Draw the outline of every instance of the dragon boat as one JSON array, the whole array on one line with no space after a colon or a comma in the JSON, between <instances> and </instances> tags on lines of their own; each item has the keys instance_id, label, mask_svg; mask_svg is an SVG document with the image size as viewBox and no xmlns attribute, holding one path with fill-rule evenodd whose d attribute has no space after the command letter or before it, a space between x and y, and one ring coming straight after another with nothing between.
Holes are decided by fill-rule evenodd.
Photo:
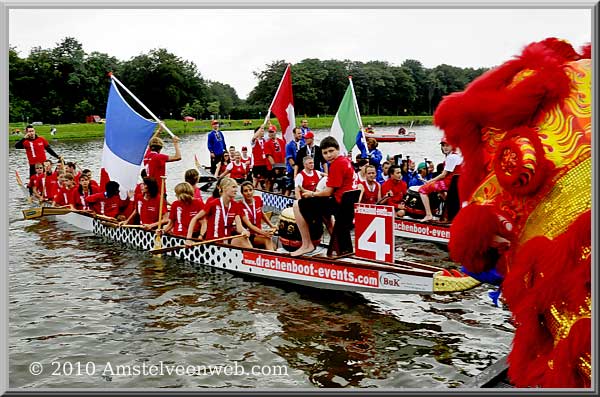
<instances>
[{"instance_id":1,"label":"dragon boat","mask_svg":"<svg viewBox=\"0 0 600 397\"><path fill-rule=\"evenodd\" d=\"M375 138L379 142L414 142L416 139L416 132L410 132L405 134L392 134L370 133L366 134L366 137Z\"/></svg>"},{"instance_id":2,"label":"dragon boat","mask_svg":"<svg viewBox=\"0 0 600 397\"><path fill-rule=\"evenodd\" d=\"M450 270L404 260L395 260L392 264L348 255L336 257L319 256L305 257L292 257L282 249L275 252L258 249L242 249L215 242L172 251L165 254L200 265L208 266L239 274L330 290L394 294L416 293L423 294L464 291L479 285L478 281L456 270ZM53 207L39 207L23 210L24 219L37 219L41 217L50 217L94 234L99 237L147 252L154 247L156 233L141 228L121 227L105 217L85 212ZM166 234L161 236L161 244L163 248L173 247L184 244L185 238Z\"/></svg>"}]
</instances>

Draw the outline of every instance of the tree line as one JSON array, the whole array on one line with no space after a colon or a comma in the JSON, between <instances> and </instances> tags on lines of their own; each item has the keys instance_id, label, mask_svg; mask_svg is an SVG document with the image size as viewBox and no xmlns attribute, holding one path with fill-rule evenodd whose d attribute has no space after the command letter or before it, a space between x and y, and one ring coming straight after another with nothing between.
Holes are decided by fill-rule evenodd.
<instances>
[{"instance_id":1,"label":"tree line","mask_svg":"<svg viewBox=\"0 0 600 397\"><path fill-rule=\"evenodd\" d=\"M264 117L287 64L281 59L266 65L264 70L254 72L258 82L245 100L239 98L234 88L227 84L204 79L194 63L180 58L164 49L155 49L123 62L105 53L95 52L87 53L76 39L68 36L53 48L45 49L38 47L32 49L27 57L21 57L15 47L9 47L9 116L11 122L39 120L54 123L83 122L88 115L104 115L109 86L108 72L111 71L161 119L179 119L184 116L199 118L219 117L237 119ZM306 59L292 65L292 81L296 113L310 116L335 114L348 83L348 75L352 76L361 114L370 115L431 115L444 95L464 89L469 82L487 70L440 65L430 69L426 68L417 60L406 60L399 66L380 61L365 62L332 60ZM137 107L134 101L128 100L133 106Z\"/></svg>"}]
</instances>

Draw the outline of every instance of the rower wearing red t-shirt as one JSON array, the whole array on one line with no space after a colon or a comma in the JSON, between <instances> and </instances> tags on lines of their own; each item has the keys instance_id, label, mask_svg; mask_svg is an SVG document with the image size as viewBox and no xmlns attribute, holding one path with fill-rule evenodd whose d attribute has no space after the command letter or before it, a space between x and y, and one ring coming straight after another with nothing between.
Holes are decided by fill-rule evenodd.
<instances>
[{"instance_id":1,"label":"rower wearing red t-shirt","mask_svg":"<svg viewBox=\"0 0 600 397\"><path fill-rule=\"evenodd\" d=\"M402 175L400 167L396 165L392 165L388 171L389 178L384 183L381 188L383 200L382 204L395 206L394 207L396 211L396 216L401 217L405 215L404 204L403 200L407 190L407 185L402 179Z\"/></svg>"},{"instance_id":2,"label":"rower wearing red t-shirt","mask_svg":"<svg viewBox=\"0 0 600 397\"><path fill-rule=\"evenodd\" d=\"M191 219L197 215L204 207L202 199L194 198L194 191L191 185L187 182L182 182L175 186L175 192L177 200L172 203L167 224L163 229L164 233L170 232L175 235L183 237L187 235L188 230ZM191 236L196 237L205 230L205 220L201 219L201 224L197 223Z\"/></svg>"},{"instance_id":3,"label":"rower wearing red t-shirt","mask_svg":"<svg viewBox=\"0 0 600 397\"><path fill-rule=\"evenodd\" d=\"M135 216L139 214L139 224L143 225L144 229L149 230L154 228L167 221L163 219L159 225L160 197L159 190L157 181L151 177L143 178L143 183L141 187L141 196L134 197L134 210L125 221L121 222L121 224L129 224ZM162 211L163 214L167 212L166 206L163 206Z\"/></svg>"},{"instance_id":4,"label":"rower wearing red t-shirt","mask_svg":"<svg viewBox=\"0 0 600 397\"><path fill-rule=\"evenodd\" d=\"M365 169L366 179L365 181L359 181L359 188L362 192L359 201L360 203L371 204L377 204L381 199L381 185L376 181L377 171L376 167L373 165L367 165Z\"/></svg>"},{"instance_id":5,"label":"rower wearing red t-shirt","mask_svg":"<svg viewBox=\"0 0 600 397\"><path fill-rule=\"evenodd\" d=\"M93 194L100 192L98 188L91 185L91 181L89 177L83 173L79 179L79 185L73 191L73 201L75 204L75 209L80 210L89 210L91 209L89 205L85 199Z\"/></svg>"},{"instance_id":6,"label":"rower wearing red t-shirt","mask_svg":"<svg viewBox=\"0 0 600 397\"><path fill-rule=\"evenodd\" d=\"M59 177L59 181L62 181L53 199L52 206L65 206L75 210L75 202L73 194L75 190L74 176L70 173L65 173Z\"/></svg>"},{"instance_id":7,"label":"rower wearing red t-shirt","mask_svg":"<svg viewBox=\"0 0 600 397\"><path fill-rule=\"evenodd\" d=\"M241 149L241 159L240 161L245 165L248 178L250 174L253 165L252 156L248 155L248 148L244 145Z\"/></svg>"},{"instance_id":8,"label":"rower wearing red t-shirt","mask_svg":"<svg viewBox=\"0 0 600 397\"><path fill-rule=\"evenodd\" d=\"M206 202L206 207L193 217L188 228L186 244L189 247L192 243L191 239L198 221L206 216L207 220L207 231L204 239L209 240L225 237L233 235L234 230L246 238L236 238L231 240L231 245L243 248L253 248L248 238L250 235L249 231L243 228L239 213L238 203L234 200L237 192L237 183L233 178L226 177L221 180L219 187L220 198Z\"/></svg>"},{"instance_id":9,"label":"rower wearing red t-shirt","mask_svg":"<svg viewBox=\"0 0 600 397\"><path fill-rule=\"evenodd\" d=\"M86 198L86 202L91 205L92 209L95 213L110 217L124 219L120 214L122 210L126 208L129 203L129 199L122 200L119 195L119 184L115 181L109 181L105 187L105 192L101 192L91 195Z\"/></svg>"},{"instance_id":10,"label":"rower wearing red t-shirt","mask_svg":"<svg viewBox=\"0 0 600 397\"><path fill-rule=\"evenodd\" d=\"M46 160L44 163L44 168L45 176L42 180L41 190L43 193L44 201L52 201L57 192L58 188L58 172L52 169L52 164L51 160Z\"/></svg>"},{"instance_id":11,"label":"rower wearing red t-shirt","mask_svg":"<svg viewBox=\"0 0 600 397\"><path fill-rule=\"evenodd\" d=\"M240 152L236 151L234 153L234 158L233 162L229 163L226 168L224 173L220 176L229 176L234 179L240 184L246 180L247 174L246 167L241 161L241 156Z\"/></svg>"},{"instance_id":12,"label":"rower wearing red t-shirt","mask_svg":"<svg viewBox=\"0 0 600 397\"><path fill-rule=\"evenodd\" d=\"M302 199L296 201L293 206L295 219L302 238L302 245L295 251L290 254L292 256L300 256L311 252L315 250L310 234L309 228L308 224L316 221L320 221L324 218L326 223L331 222L331 216L335 214L339 207L343 193L355 189L355 176L353 167L351 161L345 156L340 155L340 148L336 139L331 136L327 136L321 141L321 145L322 154L325 160L330 163L328 177L325 189L319 192L305 191L302 194ZM336 219L336 222L347 221L344 219ZM347 226L350 231L351 224Z\"/></svg>"},{"instance_id":13,"label":"rower wearing red t-shirt","mask_svg":"<svg viewBox=\"0 0 600 397\"><path fill-rule=\"evenodd\" d=\"M257 188L259 183L263 182L267 175L267 160L264 151L265 144L264 135L264 126L259 126L254 130L254 134L251 141L253 164L252 172L253 178L253 183L255 188Z\"/></svg>"},{"instance_id":14,"label":"rower wearing red t-shirt","mask_svg":"<svg viewBox=\"0 0 600 397\"><path fill-rule=\"evenodd\" d=\"M189 169L185 172L184 177L185 181L192 186L193 190L193 198L196 199L200 199L202 202L204 204L200 189L197 185L199 181L200 176L198 170L193 168Z\"/></svg>"},{"instance_id":15,"label":"rower wearing red t-shirt","mask_svg":"<svg viewBox=\"0 0 600 397\"><path fill-rule=\"evenodd\" d=\"M314 170L314 160L311 156L306 156L303 160L303 169L297 175L294 181L295 187L295 195L296 199L302 198L302 193L305 191L316 191L316 188L320 180L323 178L324 174L319 171Z\"/></svg>"},{"instance_id":16,"label":"rower wearing red t-shirt","mask_svg":"<svg viewBox=\"0 0 600 397\"><path fill-rule=\"evenodd\" d=\"M268 129L268 139L265 143L264 152L267 159L267 176L265 189L268 191L272 190L274 180L280 178L286 170L285 159L285 140L277 137L277 130L274 125L270 125Z\"/></svg>"},{"instance_id":17,"label":"rower wearing red t-shirt","mask_svg":"<svg viewBox=\"0 0 600 397\"><path fill-rule=\"evenodd\" d=\"M180 140L177 136L172 137L175 150L175 155L168 155L160 153L164 145L163 140L156 136L149 141L149 150L146 154L144 161L145 168L146 168L148 177L152 177L157 181L159 190L158 191L160 192L162 188L162 177L166 175L166 162L172 162L181 160L181 153L179 145Z\"/></svg>"},{"instance_id":18,"label":"rower wearing red t-shirt","mask_svg":"<svg viewBox=\"0 0 600 397\"><path fill-rule=\"evenodd\" d=\"M246 181L241 184L241 190L243 198L240 202L241 206L240 216L243 223L250 232L250 243L257 248L263 248L274 251L275 247L272 240L272 237L276 229L267 217L264 216L262 207L263 207L262 197L254 196L254 188L251 182ZM262 222L267 224L270 229L266 230L262 229Z\"/></svg>"},{"instance_id":19,"label":"rower wearing red t-shirt","mask_svg":"<svg viewBox=\"0 0 600 397\"><path fill-rule=\"evenodd\" d=\"M45 177L44 171L44 167L43 163L35 163L35 172L37 173L30 177L28 187L32 188L32 193L35 198L40 202L44 201L43 192L43 181Z\"/></svg>"}]
</instances>

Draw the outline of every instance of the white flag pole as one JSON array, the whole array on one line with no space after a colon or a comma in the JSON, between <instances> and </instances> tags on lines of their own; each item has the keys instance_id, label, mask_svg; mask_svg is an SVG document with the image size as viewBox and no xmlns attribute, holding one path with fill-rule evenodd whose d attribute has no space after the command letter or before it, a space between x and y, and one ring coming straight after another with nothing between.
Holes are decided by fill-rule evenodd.
<instances>
[{"instance_id":1,"label":"white flag pole","mask_svg":"<svg viewBox=\"0 0 600 397\"><path fill-rule=\"evenodd\" d=\"M353 86L352 77L353 76L349 76L349 81L352 92L355 109L358 118L360 130L362 133L362 140L364 145L367 150L368 151L365 134L357 102L355 91Z\"/></svg>"},{"instance_id":2,"label":"white flag pole","mask_svg":"<svg viewBox=\"0 0 600 397\"><path fill-rule=\"evenodd\" d=\"M174 133L171 132L164 122L160 120L157 116L152 113L149 108L144 105L130 90L111 73L109 75L113 81L114 80L117 83L141 106L153 117L155 121L161 125L164 130L168 132L171 137L176 137Z\"/></svg>"},{"instance_id":3,"label":"white flag pole","mask_svg":"<svg viewBox=\"0 0 600 397\"><path fill-rule=\"evenodd\" d=\"M270 106L269 107L263 126L266 125L267 122L270 118L270 114L273 106L281 87L284 80L287 72L291 65L289 64L288 64L285 70L281 80L274 96Z\"/></svg>"}]
</instances>

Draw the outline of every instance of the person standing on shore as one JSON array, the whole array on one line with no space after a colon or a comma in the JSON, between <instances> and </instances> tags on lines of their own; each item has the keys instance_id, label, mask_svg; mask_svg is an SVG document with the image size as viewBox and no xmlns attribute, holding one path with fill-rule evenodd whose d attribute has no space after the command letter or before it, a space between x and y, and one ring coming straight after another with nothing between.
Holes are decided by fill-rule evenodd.
<instances>
[{"instance_id":1,"label":"person standing on shore","mask_svg":"<svg viewBox=\"0 0 600 397\"><path fill-rule=\"evenodd\" d=\"M207 144L211 159L211 163L210 170L211 174L215 174L217 164L222 160L223 154L227 149L224 137L222 133L219 128L219 123L216 119L211 122L212 129L209 134Z\"/></svg>"}]
</instances>

